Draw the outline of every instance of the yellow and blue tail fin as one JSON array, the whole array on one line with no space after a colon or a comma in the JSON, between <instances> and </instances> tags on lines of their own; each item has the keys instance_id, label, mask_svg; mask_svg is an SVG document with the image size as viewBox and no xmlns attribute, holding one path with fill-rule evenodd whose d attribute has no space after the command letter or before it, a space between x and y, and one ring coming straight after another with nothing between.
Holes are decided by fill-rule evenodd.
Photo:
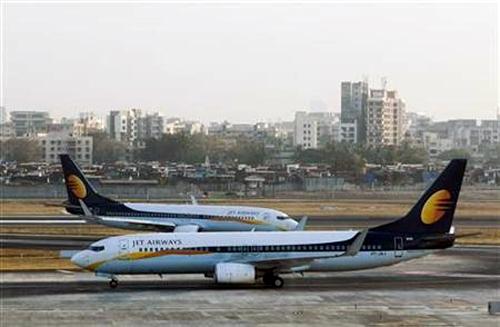
<instances>
[{"instance_id":1,"label":"yellow and blue tail fin","mask_svg":"<svg viewBox=\"0 0 500 327\"><path fill-rule=\"evenodd\" d=\"M425 192L409 212L402 218L393 222L370 229L373 231L395 233L437 234L442 233L448 233L451 228L458 199L462 183L467 161L466 159L453 159L433 183Z\"/></svg>"},{"instance_id":2,"label":"yellow and blue tail fin","mask_svg":"<svg viewBox=\"0 0 500 327\"><path fill-rule=\"evenodd\" d=\"M65 154L61 154L60 159L64 176L67 192L69 203L70 205L66 208L70 213L81 214L82 212L80 208L80 200L90 207L98 207L117 202L100 195L98 193L85 176L77 164L73 161L69 155Z\"/></svg>"}]
</instances>

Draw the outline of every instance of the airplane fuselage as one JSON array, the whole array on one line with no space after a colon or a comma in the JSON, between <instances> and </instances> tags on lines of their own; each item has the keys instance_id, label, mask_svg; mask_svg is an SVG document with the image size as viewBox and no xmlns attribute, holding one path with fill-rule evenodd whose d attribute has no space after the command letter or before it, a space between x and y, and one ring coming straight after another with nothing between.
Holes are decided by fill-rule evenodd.
<instances>
[{"instance_id":1,"label":"airplane fuselage","mask_svg":"<svg viewBox=\"0 0 500 327\"><path fill-rule=\"evenodd\" d=\"M113 227L142 230L150 228L155 229L163 223L167 222L177 226L198 226L201 231L284 231L296 229L297 222L281 211L266 208L239 206L193 205L134 203L114 203L92 208L93 213L100 218L100 223ZM68 212L81 215L81 209L69 208Z\"/></svg>"},{"instance_id":2,"label":"airplane fuselage","mask_svg":"<svg viewBox=\"0 0 500 327\"><path fill-rule=\"evenodd\" d=\"M93 244L99 251L86 250L81 252L72 261L97 273L114 275L123 274L171 274L194 273L213 274L216 264L229 262L253 265L264 274L267 269L273 269L272 262L304 262L304 266L294 267L295 271L336 271L366 269L395 264L404 261L414 259L453 245L454 237L451 233L434 237L414 235L393 235L369 231L358 253L352 256L343 256L347 246L347 240L355 235L359 231L336 231L332 232L295 232L207 233L142 234L109 238ZM280 272L290 272L280 267ZM308 262L307 258L314 258Z\"/></svg>"}]
</instances>

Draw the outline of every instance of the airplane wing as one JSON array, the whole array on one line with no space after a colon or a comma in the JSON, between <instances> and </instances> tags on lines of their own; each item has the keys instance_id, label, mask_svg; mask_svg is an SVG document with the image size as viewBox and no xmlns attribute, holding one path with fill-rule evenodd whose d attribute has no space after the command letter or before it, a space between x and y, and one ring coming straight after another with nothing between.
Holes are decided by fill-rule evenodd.
<instances>
[{"instance_id":1,"label":"airplane wing","mask_svg":"<svg viewBox=\"0 0 500 327\"><path fill-rule=\"evenodd\" d=\"M163 222L153 221L145 219L136 219L125 217L104 217L98 216L93 214L86 204L81 200L79 200L80 205L84 213L83 218L90 222L102 224L106 222L112 222L121 224L126 225L129 227L134 227L138 229L148 229L164 231L171 232L175 230L177 226L176 224L167 221Z\"/></svg>"},{"instance_id":2,"label":"airplane wing","mask_svg":"<svg viewBox=\"0 0 500 327\"><path fill-rule=\"evenodd\" d=\"M307 270L312 262L316 259L336 258L346 256L355 256L361 248L366 237L368 230L363 230L350 239L351 242L344 252L333 254L329 253L321 254L316 253L312 255L308 254L300 254L292 257L288 256L284 256L283 258L261 259L254 260L247 262L254 265L256 269L265 270L273 270L283 272L294 272Z\"/></svg>"},{"instance_id":3,"label":"airplane wing","mask_svg":"<svg viewBox=\"0 0 500 327\"><path fill-rule=\"evenodd\" d=\"M178 227L176 224L169 222L165 222L151 221L144 219L133 219L121 217L120 218L116 217L98 217L103 222L110 221L108 222L122 223L130 227L139 229L144 230L150 229L151 230L157 230L165 232L172 232Z\"/></svg>"}]
</instances>

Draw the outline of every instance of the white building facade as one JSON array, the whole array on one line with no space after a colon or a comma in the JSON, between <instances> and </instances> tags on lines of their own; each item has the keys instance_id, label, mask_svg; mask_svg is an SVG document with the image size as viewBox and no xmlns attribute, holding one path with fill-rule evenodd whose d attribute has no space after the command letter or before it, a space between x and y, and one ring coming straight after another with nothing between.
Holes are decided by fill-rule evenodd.
<instances>
[{"instance_id":1,"label":"white building facade","mask_svg":"<svg viewBox=\"0 0 500 327\"><path fill-rule=\"evenodd\" d=\"M366 125L366 143L371 146L400 145L403 140L405 131L405 102L400 98L395 90L375 89L371 89L368 103Z\"/></svg>"},{"instance_id":2,"label":"white building facade","mask_svg":"<svg viewBox=\"0 0 500 327\"><path fill-rule=\"evenodd\" d=\"M93 151L93 138L89 136L73 136L65 132L53 132L49 133L39 134L36 139L39 143L42 149L42 160L48 163L59 163L59 154L69 154L79 163L83 165L91 165L93 161L92 153Z\"/></svg>"},{"instance_id":3,"label":"white building facade","mask_svg":"<svg viewBox=\"0 0 500 327\"><path fill-rule=\"evenodd\" d=\"M294 146L298 146L304 149L316 149L332 141L338 141L339 139L340 127L339 129L340 122L339 115L331 112L317 112L309 113L304 111L300 111L295 113L294 128Z\"/></svg>"},{"instance_id":4,"label":"white building facade","mask_svg":"<svg viewBox=\"0 0 500 327\"><path fill-rule=\"evenodd\" d=\"M111 111L107 117L106 126L106 131L110 137L118 141L126 143L130 145L134 145L138 141L140 133L140 128L141 124L140 120L142 113L141 109L128 109L130 110L115 111Z\"/></svg>"}]
</instances>

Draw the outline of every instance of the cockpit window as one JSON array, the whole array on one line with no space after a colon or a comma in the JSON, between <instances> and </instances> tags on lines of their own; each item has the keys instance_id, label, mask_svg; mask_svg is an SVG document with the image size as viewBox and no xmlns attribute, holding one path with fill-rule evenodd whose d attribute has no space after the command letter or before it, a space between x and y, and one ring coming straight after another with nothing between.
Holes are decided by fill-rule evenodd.
<instances>
[{"instance_id":1,"label":"cockpit window","mask_svg":"<svg viewBox=\"0 0 500 327\"><path fill-rule=\"evenodd\" d=\"M104 250L106 248L103 246L91 246L90 245L89 250L96 252L99 252Z\"/></svg>"},{"instance_id":2,"label":"cockpit window","mask_svg":"<svg viewBox=\"0 0 500 327\"><path fill-rule=\"evenodd\" d=\"M289 218L290 217L284 216L277 216L276 218L279 220L285 220Z\"/></svg>"}]
</instances>

